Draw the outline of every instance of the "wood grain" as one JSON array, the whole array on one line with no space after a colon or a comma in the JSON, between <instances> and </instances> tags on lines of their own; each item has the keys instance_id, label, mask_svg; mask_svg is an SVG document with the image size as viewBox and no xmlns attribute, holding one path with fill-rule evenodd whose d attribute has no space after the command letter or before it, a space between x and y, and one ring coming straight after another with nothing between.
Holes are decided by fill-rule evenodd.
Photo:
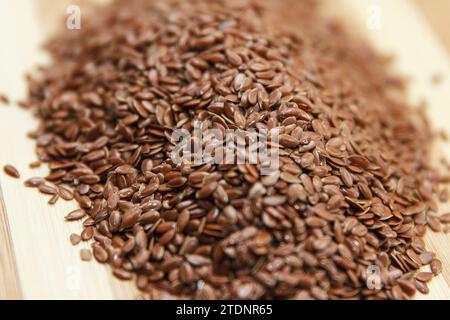
<instances>
[{"instance_id":1,"label":"wood grain","mask_svg":"<svg viewBox=\"0 0 450 320\"><path fill-rule=\"evenodd\" d=\"M10 163L15 165L22 174L22 180L14 180L0 172L0 184L3 189L4 210L0 209L0 298L51 299L133 299L136 295L135 285L130 282L121 282L112 277L109 268L94 262L88 263L79 260L79 250L88 244L73 247L68 240L70 234L81 230L80 223L65 223L63 216L75 207L75 203L59 201L53 208L47 205L48 198L31 189L24 188L23 179L45 174L46 169L31 170L27 164L34 159L34 142L26 137L26 132L36 127L36 121L27 113L17 108L0 106L0 166ZM341 16L352 28L372 41L381 51L396 54L395 68L413 78L409 98L416 103L425 98L429 103L429 113L434 127L449 130L450 109L447 105L450 101L450 61L444 48L433 31L409 0L340 0L326 1L330 14ZM49 30L63 26L55 16L64 13L64 6L48 6L48 0L35 1L23 0L11 2L0 1L0 37L2 41L0 61L8 61L0 65L0 91L5 92L14 99L23 97L26 89L23 79L24 72L31 69L36 63L46 61L46 56L38 49ZM417 297L421 299L450 299L450 252L449 248L450 236L428 232L426 239L427 245L436 252L443 262L445 271L430 284L430 295ZM380 30L367 29L367 7L374 3L380 6L382 14L382 26ZM431 76L438 71L444 75L444 82L439 86L432 85ZM442 145L438 147L450 159L450 145ZM46 22L54 23L53 27L45 27Z\"/></svg>"},{"instance_id":2,"label":"wood grain","mask_svg":"<svg viewBox=\"0 0 450 320\"><path fill-rule=\"evenodd\" d=\"M3 195L0 185L0 242L2 245L0 248L0 285L0 295L0 299L20 299L23 297L21 292L19 276L18 277L16 260L10 231L8 218L3 200Z\"/></svg>"}]
</instances>

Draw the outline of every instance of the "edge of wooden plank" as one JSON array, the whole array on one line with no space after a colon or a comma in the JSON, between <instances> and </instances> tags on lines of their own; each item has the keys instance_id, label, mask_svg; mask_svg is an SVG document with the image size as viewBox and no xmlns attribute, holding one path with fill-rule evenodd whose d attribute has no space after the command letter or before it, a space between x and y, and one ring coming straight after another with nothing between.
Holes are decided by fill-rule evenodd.
<instances>
[{"instance_id":1,"label":"edge of wooden plank","mask_svg":"<svg viewBox=\"0 0 450 320\"><path fill-rule=\"evenodd\" d=\"M0 186L0 300L12 300L23 299L23 295L17 268L17 263L12 240L6 208L3 199L3 195L1 185Z\"/></svg>"}]
</instances>

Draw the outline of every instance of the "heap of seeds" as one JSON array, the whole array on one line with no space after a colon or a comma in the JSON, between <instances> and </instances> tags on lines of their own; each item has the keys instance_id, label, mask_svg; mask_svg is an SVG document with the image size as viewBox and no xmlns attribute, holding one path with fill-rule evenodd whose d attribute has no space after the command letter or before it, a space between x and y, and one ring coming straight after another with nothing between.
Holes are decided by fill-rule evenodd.
<instances>
[{"instance_id":1,"label":"heap of seeds","mask_svg":"<svg viewBox=\"0 0 450 320\"><path fill-rule=\"evenodd\" d=\"M170 296L209 299L311 298L316 299L404 299L412 297L416 291L427 292L427 282L443 268L433 252L428 252L422 239L428 226L438 232L441 228L435 197L444 181L431 167L429 155L433 136L425 117L402 101L403 82L389 73L387 60L345 33L340 26L321 17L314 1L284 1L159 1L119 0L98 10L94 18L83 18L82 30L68 31L51 41L47 46L55 61L30 82L30 97L26 104L41 121L36 133L38 160L48 163L51 171L46 181L33 177L26 184L47 194L77 200L81 208L66 215L67 220L83 220L84 231L79 235L84 242L93 239L92 250L97 261L110 264L120 279L134 279L140 289L154 299ZM202 121L202 128L231 129L280 128L280 169L269 176L261 176L259 165L174 164L169 155L176 142L170 136L175 128L192 130L197 120ZM378 270L381 288L371 287L368 270ZM431 272L417 273L423 265L431 265ZM448 215L442 218L442 223L449 223Z\"/></svg>"}]
</instances>

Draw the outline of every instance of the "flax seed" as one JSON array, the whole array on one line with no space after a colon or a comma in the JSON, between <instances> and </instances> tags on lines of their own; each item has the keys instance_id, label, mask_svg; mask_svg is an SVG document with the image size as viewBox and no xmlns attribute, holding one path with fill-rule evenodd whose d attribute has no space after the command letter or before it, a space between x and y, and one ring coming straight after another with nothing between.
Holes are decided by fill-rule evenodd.
<instances>
[{"instance_id":1,"label":"flax seed","mask_svg":"<svg viewBox=\"0 0 450 320\"><path fill-rule=\"evenodd\" d=\"M94 232L94 230L92 226L89 226L84 229L81 234L81 240L86 241L90 240L93 236Z\"/></svg>"},{"instance_id":2,"label":"flax seed","mask_svg":"<svg viewBox=\"0 0 450 320\"><path fill-rule=\"evenodd\" d=\"M4 94L0 93L0 102L1 104L8 105L10 102L9 98Z\"/></svg>"},{"instance_id":3,"label":"flax seed","mask_svg":"<svg viewBox=\"0 0 450 320\"><path fill-rule=\"evenodd\" d=\"M80 209L77 209L69 213L65 216L65 219L68 221L72 221L79 220L84 217L86 216L86 212L84 210Z\"/></svg>"},{"instance_id":4,"label":"flax seed","mask_svg":"<svg viewBox=\"0 0 450 320\"><path fill-rule=\"evenodd\" d=\"M69 201L73 199L74 197L72 191L68 189L69 188L63 186L59 186L58 189L59 196L63 199L67 201Z\"/></svg>"},{"instance_id":5,"label":"flax seed","mask_svg":"<svg viewBox=\"0 0 450 320\"><path fill-rule=\"evenodd\" d=\"M79 235L75 234L71 234L70 236L70 240L71 244L75 246L76 245L80 243L81 239Z\"/></svg>"},{"instance_id":6,"label":"flax seed","mask_svg":"<svg viewBox=\"0 0 450 320\"><path fill-rule=\"evenodd\" d=\"M109 253L98 244L94 244L93 249L93 254L95 258L98 262L103 263L107 262L109 258Z\"/></svg>"},{"instance_id":7,"label":"flax seed","mask_svg":"<svg viewBox=\"0 0 450 320\"><path fill-rule=\"evenodd\" d=\"M81 249L80 252L80 256L82 261L90 261L92 258L92 254L90 250L88 249Z\"/></svg>"},{"instance_id":8,"label":"flax seed","mask_svg":"<svg viewBox=\"0 0 450 320\"><path fill-rule=\"evenodd\" d=\"M16 178L20 178L20 174L16 168L11 165L5 165L4 168L4 172L11 177Z\"/></svg>"},{"instance_id":9,"label":"flax seed","mask_svg":"<svg viewBox=\"0 0 450 320\"><path fill-rule=\"evenodd\" d=\"M32 188L36 188L40 185L45 183L45 179L39 177L36 177L28 179L24 182L25 186Z\"/></svg>"},{"instance_id":10,"label":"flax seed","mask_svg":"<svg viewBox=\"0 0 450 320\"><path fill-rule=\"evenodd\" d=\"M442 272L442 265L441 261L437 259L433 259L430 264L431 272L432 270L433 274L437 276L438 275Z\"/></svg>"},{"instance_id":11,"label":"flax seed","mask_svg":"<svg viewBox=\"0 0 450 320\"><path fill-rule=\"evenodd\" d=\"M49 200L48 203L49 205L53 205L56 204L56 203L59 199L60 196L57 194L53 195Z\"/></svg>"},{"instance_id":12,"label":"flax seed","mask_svg":"<svg viewBox=\"0 0 450 320\"><path fill-rule=\"evenodd\" d=\"M46 184L40 184L38 187L38 189L41 193L51 195L56 195L58 193L57 189L54 188Z\"/></svg>"}]
</instances>

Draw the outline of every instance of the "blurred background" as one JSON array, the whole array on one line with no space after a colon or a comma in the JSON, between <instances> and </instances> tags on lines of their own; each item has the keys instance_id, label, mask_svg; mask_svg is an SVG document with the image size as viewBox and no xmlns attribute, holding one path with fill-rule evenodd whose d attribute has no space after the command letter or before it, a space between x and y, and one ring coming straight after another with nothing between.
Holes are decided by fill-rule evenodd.
<instances>
[{"instance_id":1,"label":"blurred background","mask_svg":"<svg viewBox=\"0 0 450 320\"><path fill-rule=\"evenodd\" d=\"M416 4L427 19L434 30L439 36L449 51L450 51L450 0L407 0ZM83 5L83 3L91 2L104 3L111 0L32 0L36 3L36 8L45 23L41 26L48 31L54 30L58 23L58 20L54 17L64 15L66 9L69 4L78 4ZM377 4L377 0L370 1L364 0L360 1L365 2ZM14 0L20 2L29 2L25 0ZM8 2L11 0L0 0L0 2ZM327 1L333 2L336 0L324 0Z\"/></svg>"},{"instance_id":2,"label":"blurred background","mask_svg":"<svg viewBox=\"0 0 450 320\"><path fill-rule=\"evenodd\" d=\"M425 16L434 30L438 35L450 53L450 0L410 0L415 1L417 5L422 12Z\"/></svg>"},{"instance_id":3,"label":"blurred background","mask_svg":"<svg viewBox=\"0 0 450 320\"><path fill-rule=\"evenodd\" d=\"M439 36L450 53L450 0L408 0L416 4L429 22L433 29ZM45 24L49 31L56 26L57 22L54 18L54 13L57 12L65 13L65 9L69 3L81 3L90 1L94 1L92 0L35 0L37 3L43 16L47 23ZM108 0L94 0L97 2L108 2ZM372 1L360 0L376 4L376 0ZM324 0L332 2L336 0ZM0 0L4 2L9 0Z\"/></svg>"},{"instance_id":4,"label":"blurred background","mask_svg":"<svg viewBox=\"0 0 450 320\"><path fill-rule=\"evenodd\" d=\"M23 79L23 73L30 70L39 62L45 62L46 58L41 52L37 52L46 38L60 28L65 28L65 22L64 18L68 16L67 7L73 4L80 5L82 22L87 3L106 3L112 0L0 0L0 38L2 42L2 50L0 50L0 61L17 61L18 63L0 64L0 92L7 92L14 98L21 96L25 88L18 88L17 83ZM429 32L426 41L428 41L430 33L435 41L445 54L450 58L450 0L319 0L328 8L331 15L340 16L345 16L344 22L354 26L352 30L358 32L369 32L373 36L380 38L389 37L393 28L408 30L406 26L409 22L424 25ZM417 52L422 49L423 40L411 30L408 34L402 33L401 38L410 38L409 41L415 40ZM412 17L402 16L401 12L390 13L386 6L400 8L405 7L405 3L408 8L414 7ZM293 12L295 16L295 6L300 5L302 1L292 0L280 0L292 3ZM359 11L352 10L359 5ZM395 2L393 6L386 3ZM270 2L279 0L265 0ZM383 43L390 42L384 39ZM360 28L366 24L366 28ZM435 69L436 74L440 71ZM404 21L409 19L414 21Z\"/></svg>"}]
</instances>

